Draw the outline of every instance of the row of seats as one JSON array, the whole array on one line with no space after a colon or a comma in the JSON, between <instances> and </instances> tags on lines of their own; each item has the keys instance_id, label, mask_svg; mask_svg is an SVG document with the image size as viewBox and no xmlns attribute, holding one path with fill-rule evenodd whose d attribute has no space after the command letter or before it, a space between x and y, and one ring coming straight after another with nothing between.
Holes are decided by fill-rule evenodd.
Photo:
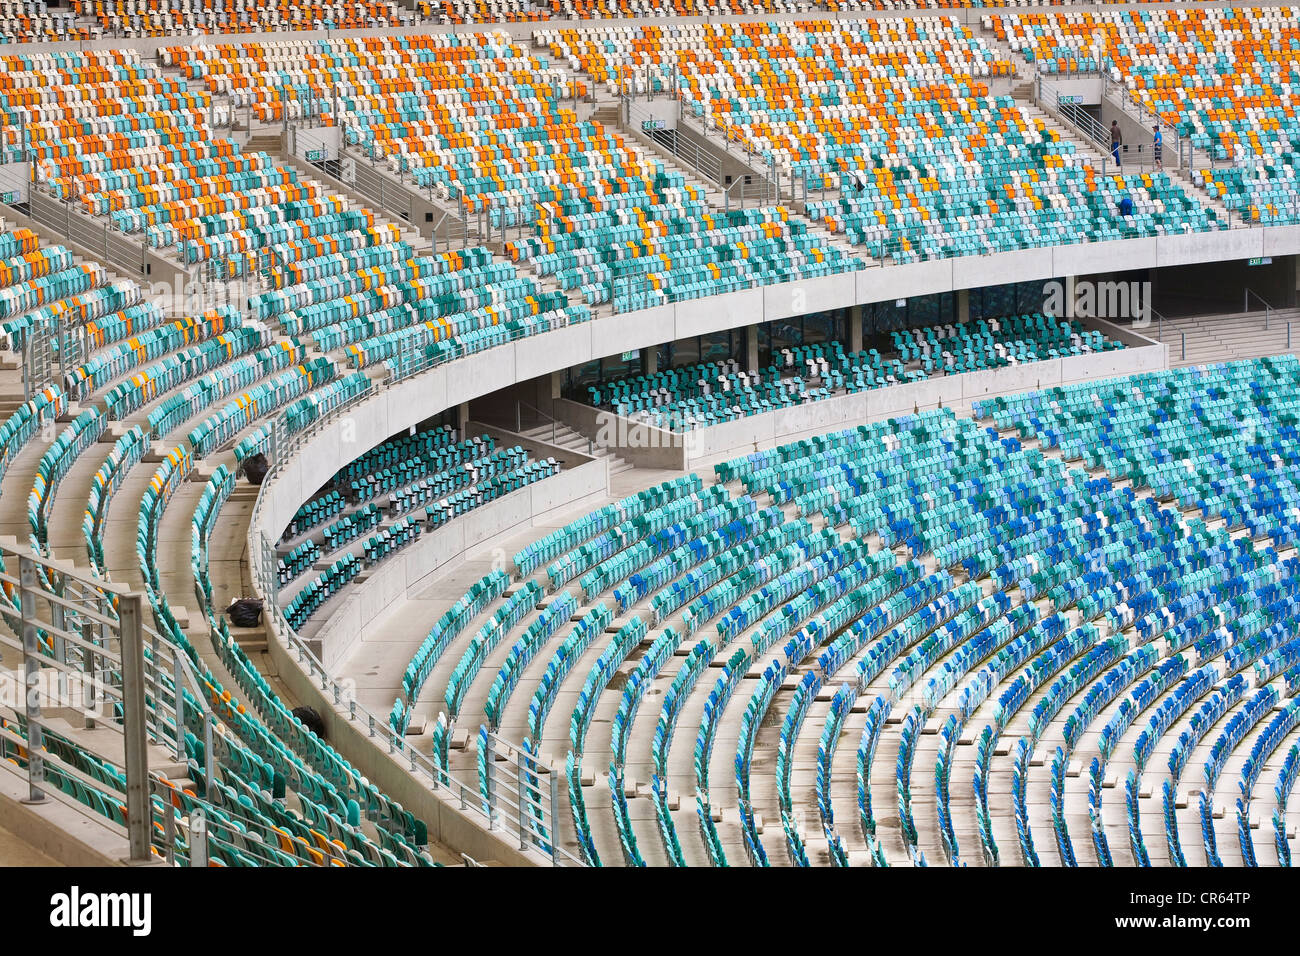
<instances>
[{"instance_id":1,"label":"row of seats","mask_svg":"<svg viewBox=\"0 0 1300 956\"><path fill-rule=\"evenodd\" d=\"M1246 527L1254 537L1267 535L1280 543L1297 541L1295 510L1300 494L1291 478L1297 459L1293 404L1300 366L1292 356L1139 375L978 402L973 413L1042 440L1047 447L1059 447L1066 458L1082 460L1199 509L1205 514L1223 518L1229 527Z\"/></svg>"},{"instance_id":2,"label":"row of seats","mask_svg":"<svg viewBox=\"0 0 1300 956\"><path fill-rule=\"evenodd\" d=\"M694 365L604 382L586 389L588 403L633 420L681 432L788 406L941 375L961 373L1122 348L1122 344L1073 321L1062 321L1038 313L890 332L892 351L883 356L875 349L846 354L840 342L803 346L773 357L777 363L757 372L742 372L736 360Z\"/></svg>"},{"instance_id":3,"label":"row of seats","mask_svg":"<svg viewBox=\"0 0 1300 956\"><path fill-rule=\"evenodd\" d=\"M230 694L208 678L207 687L216 705L227 711L230 726L241 739L228 738L224 732L213 735L221 750L210 759L203 749L201 732L186 738L192 778L202 781L205 795L220 795L222 783L246 789L243 779L262 777L256 768L267 760L296 793L297 810L261 798L246 806L272 819L281 831L280 846L301 840L313 853L296 852L308 862L366 865L428 865L428 856L418 851L428 839L425 825L363 780L332 748L308 731L274 694L230 636L224 622L218 626L213 614L208 545L222 507L234 489L234 475L219 464L204 488L191 522L195 583L222 661L247 693L258 715L242 708ZM156 620L176 635L178 631L164 595L156 593L157 576L150 550L141 553L142 569L150 586ZM204 765L220 770L221 782L195 770ZM375 825L373 840L361 827L362 814ZM155 529L160 512L150 519ZM182 481L188 471L179 469Z\"/></svg>"},{"instance_id":4,"label":"row of seats","mask_svg":"<svg viewBox=\"0 0 1300 956\"><path fill-rule=\"evenodd\" d=\"M248 0L71 0L73 11L82 20L94 23L102 34L129 37L147 37L198 34L216 35L294 30L348 30L417 25L423 19L408 9L387 0L280 0L274 3L253 3Z\"/></svg>"}]
</instances>

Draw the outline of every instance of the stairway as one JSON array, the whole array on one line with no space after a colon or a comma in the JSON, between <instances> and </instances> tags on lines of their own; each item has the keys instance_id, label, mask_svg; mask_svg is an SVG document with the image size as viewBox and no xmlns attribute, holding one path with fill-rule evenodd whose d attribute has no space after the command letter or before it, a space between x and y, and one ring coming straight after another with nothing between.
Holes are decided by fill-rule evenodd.
<instances>
[{"instance_id":1,"label":"stairway","mask_svg":"<svg viewBox=\"0 0 1300 956\"><path fill-rule=\"evenodd\" d=\"M609 465L609 474L611 478L632 470L634 466L603 448L595 445L585 436L563 423L557 423L553 426L548 423L519 431L519 434L532 440L552 444L571 452L608 459Z\"/></svg>"},{"instance_id":2,"label":"stairway","mask_svg":"<svg viewBox=\"0 0 1300 956\"><path fill-rule=\"evenodd\" d=\"M1292 349L1288 344L1288 324L1295 326L1295 333L1300 336L1300 309L1273 310L1267 317L1269 327L1265 329L1266 313L1262 311L1206 316L1195 316L1163 320L1162 328L1152 327L1144 330L1144 334L1164 341L1169 347L1169 363L1171 367L1183 367L1290 353Z\"/></svg>"}]
</instances>

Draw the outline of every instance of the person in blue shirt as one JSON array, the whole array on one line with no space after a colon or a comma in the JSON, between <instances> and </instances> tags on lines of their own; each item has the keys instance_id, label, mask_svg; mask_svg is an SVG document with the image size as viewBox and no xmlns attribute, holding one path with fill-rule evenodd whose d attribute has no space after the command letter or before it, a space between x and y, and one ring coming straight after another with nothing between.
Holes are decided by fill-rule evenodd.
<instances>
[{"instance_id":1,"label":"person in blue shirt","mask_svg":"<svg viewBox=\"0 0 1300 956\"><path fill-rule=\"evenodd\" d=\"M1119 212L1122 217L1127 218L1133 216L1133 203L1131 199L1128 195L1124 195L1121 199L1118 205Z\"/></svg>"},{"instance_id":2,"label":"person in blue shirt","mask_svg":"<svg viewBox=\"0 0 1300 956\"><path fill-rule=\"evenodd\" d=\"M1161 127L1158 123L1154 128L1153 147L1153 154L1155 166L1159 170L1163 170L1162 159L1162 132Z\"/></svg>"}]
</instances>

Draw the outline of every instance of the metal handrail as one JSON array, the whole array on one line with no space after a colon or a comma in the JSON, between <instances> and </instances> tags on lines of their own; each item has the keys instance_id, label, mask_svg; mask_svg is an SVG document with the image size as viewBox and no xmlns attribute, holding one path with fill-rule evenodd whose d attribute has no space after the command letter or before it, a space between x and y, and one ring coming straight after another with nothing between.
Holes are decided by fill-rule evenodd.
<instances>
[{"instance_id":1,"label":"metal handrail","mask_svg":"<svg viewBox=\"0 0 1300 956\"><path fill-rule=\"evenodd\" d=\"M1109 150L1111 144L1107 130L1090 114L1076 103L1066 102L1061 102L1061 94L1057 91L1055 105L1057 113L1072 125L1094 144L1104 150Z\"/></svg>"},{"instance_id":2,"label":"metal handrail","mask_svg":"<svg viewBox=\"0 0 1300 956\"><path fill-rule=\"evenodd\" d=\"M655 129L647 132L651 140L664 147L670 154L690 166L716 184L722 182L722 164L719 158L696 143L688 143L689 151L684 145L676 129L669 130Z\"/></svg>"},{"instance_id":3,"label":"metal handrail","mask_svg":"<svg viewBox=\"0 0 1300 956\"><path fill-rule=\"evenodd\" d=\"M552 415L531 404L517 399L515 410L516 433L522 433L522 409L527 408L551 423L551 445L556 444L559 421Z\"/></svg>"},{"instance_id":4,"label":"metal handrail","mask_svg":"<svg viewBox=\"0 0 1300 956\"><path fill-rule=\"evenodd\" d=\"M1265 329L1268 330L1270 326L1271 315L1275 311L1274 307L1255 291L1247 287L1244 296L1244 307L1243 311L1249 312L1250 300L1252 296L1265 307Z\"/></svg>"},{"instance_id":5,"label":"metal handrail","mask_svg":"<svg viewBox=\"0 0 1300 956\"><path fill-rule=\"evenodd\" d=\"M104 755L77 741L78 750L121 770L126 781L122 804L127 808L125 830L131 860L143 862L153 858L150 798L159 782L148 769L148 743L166 747L178 760L184 758L185 708L197 708L207 722L213 716L185 652L144 623L147 596L22 549L0 546L0 555L17 560L18 574L0 572L0 579L15 601L0 608L0 619L19 635L19 642L0 636L0 642L21 647L26 686L37 687L42 670L54 678L61 707L66 703L83 714L89 727L107 728L122 736L124 755ZM60 789L46 780L47 762L64 777L102 791L107 785L63 764L43 744L46 727L39 694L25 694L20 717L27 729L22 745L27 753L26 774L30 801L41 803ZM80 678L80 701L73 692L71 678ZM101 698L108 703L108 716L101 719ZM59 795L62 802L80 804L75 798ZM176 846L169 844L165 850L171 858ZM187 690L193 702L183 700Z\"/></svg>"}]
</instances>

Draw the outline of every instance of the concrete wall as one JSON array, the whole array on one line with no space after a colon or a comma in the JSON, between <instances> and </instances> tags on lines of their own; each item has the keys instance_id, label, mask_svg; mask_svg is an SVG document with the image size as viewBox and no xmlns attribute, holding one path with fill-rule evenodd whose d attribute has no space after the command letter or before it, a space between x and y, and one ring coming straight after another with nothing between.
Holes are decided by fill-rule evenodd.
<instances>
[{"instance_id":1,"label":"concrete wall","mask_svg":"<svg viewBox=\"0 0 1300 956\"><path fill-rule=\"evenodd\" d=\"M1102 100L1104 87L1103 78L1098 74L1068 75L1058 75L1044 74L1042 84L1043 106L1052 111L1055 107L1055 93L1080 97L1079 103L1085 106L1096 105ZM1035 93L1039 92L1036 85Z\"/></svg>"},{"instance_id":2,"label":"concrete wall","mask_svg":"<svg viewBox=\"0 0 1300 956\"><path fill-rule=\"evenodd\" d=\"M27 203L31 180L31 164L26 162L17 162L13 163L0 163L0 198L11 197L13 204Z\"/></svg>"},{"instance_id":3,"label":"concrete wall","mask_svg":"<svg viewBox=\"0 0 1300 956\"><path fill-rule=\"evenodd\" d=\"M675 97L660 96L654 99L643 99L631 104L625 127L641 136L645 131L644 123L653 122L657 129L670 130L678 128L679 104Z\"/></svg>"},{"instance_id":4,"label":"concrete wall","mask_svg":"<svg viewBox=\"0 0 1300 956\"><path fill-rule=\"evenodd\" d=\"M334 126L312 128L302 127L292 129L288 134L292 145L290 152L306 161L311 161L307 154L314 151L320 151L324 154L313 161L335 160L339 158L341 139L341 128Z\"/></svg>"},{"instance_id":5,"label":"concrete wall","mask_svg":"<svg viewBox=\"0 0 1300 956\"><path fill-rule=\"evenodd\" d=\"M1101 122L1108 135L1112 121L1117 119L1125 149L1121 154L1121 161L1152 162L1153 130L1138 120L1132 113L1127 111L1114 98L1114 94L1103 96L1100 103ZM1177 167L1177 136L1167 127L1164 131L1164 161L1170 167Z\"/></svg>"},{"instance_id":6,"label":"concrete wall","mask_svg":"<svg viewBox=\"0 0 1300 956\"><path fill-rule=\"evenodd\" d=\"M608 465L604 459L588 459L585 463L497 499L441 527L424 533L420 539L384 561L361 582L352 584L310 642L327 671L334 673L366 636L383 628L390 611L410 594L423 588L432 576L490 538L534 525L557 511L566 511L608 495Z\"/></svg>"}]
</instances>

